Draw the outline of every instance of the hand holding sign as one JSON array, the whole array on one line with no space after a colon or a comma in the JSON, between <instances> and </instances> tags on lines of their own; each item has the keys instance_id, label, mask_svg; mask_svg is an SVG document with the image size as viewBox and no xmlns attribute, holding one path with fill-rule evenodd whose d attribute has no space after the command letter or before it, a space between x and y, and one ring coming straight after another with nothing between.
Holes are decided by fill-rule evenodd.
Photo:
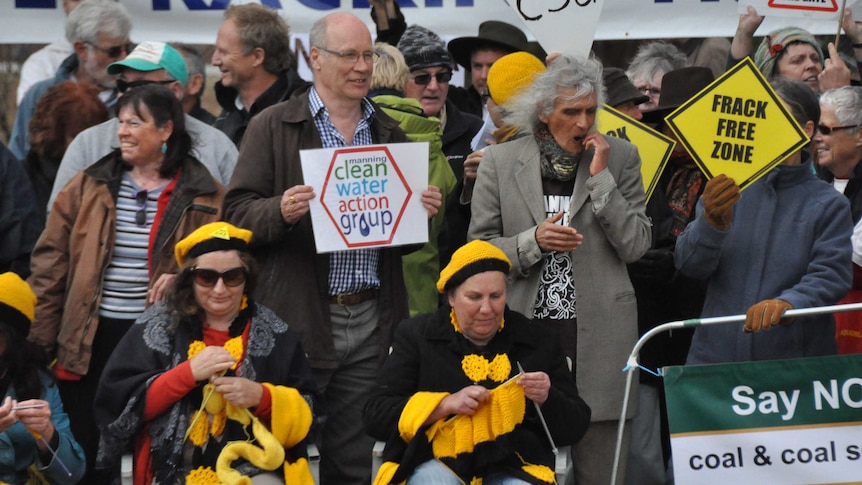
<instances>
[{"instance_id":1,"label":"hand holding sign","mask_svg":"<svg viewBox=\"0 0 862 485\"><path fill-rule=\"evenodd\" d=\"M439 188L435 186L429 186L427 190L423 191L421 195L421 201L428 214L429 219L436 215L442 205L442 194Z\"/></svg>"},{"instance_id":2,"label":"hand holding sign","mask_svg":"<svg viewBox=\"0 0 862 485\"><path fill-rule=\"evenodd\" d=\"M719 174L707 182L702 196L704 203L704 217L709 224L716 229L721 231L725 231L729 229L733 216L733 207L740 198L740 190L735 181L723 174Z\"/></svg>"},{"instance_id":3,"label":"hand holding sign","mask_svg":"<svg viewBox=\"0 0 862 485\"><path fill-rule=\"evenodd\" d=\"M851 8L846 8L841 24L845 34L852 42L854 44L862 43L862 22L856 22L853 18Z\"/></svg>"},{"instance_id":4,"label":"hand holding sign","mask_svg":"<svg viewBox=\"0 0 862 485\"><path fill-rule=\"evenodd\" d=\"M309 211L309 200L313 199L315 195L312 187L307 185L296 185L284 191L280 205L282 217L287 224L294 225Z\"/></svg>"}]
</instances>

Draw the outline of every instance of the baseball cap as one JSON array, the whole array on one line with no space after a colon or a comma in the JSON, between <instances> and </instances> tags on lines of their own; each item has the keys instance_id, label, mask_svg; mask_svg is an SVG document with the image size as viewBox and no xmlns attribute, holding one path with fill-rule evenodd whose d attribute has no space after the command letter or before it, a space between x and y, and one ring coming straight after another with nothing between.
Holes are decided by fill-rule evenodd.
<instances>
[{"instance_id":1,"label":"baseball cap","mask_svg":"<svg viewBox=\"0 0 862 485\"><path fill-rule=\"evenodd\" d=\"M161 42L146 41L138 44L132 52L124 59L110 64L107 69L108 73L113 75L118 74L125 68L146 72L164 69L175 79L185 86L188 79L188 73L185 62L181 54L168 44Z\"/></svg>"}]
</instances>

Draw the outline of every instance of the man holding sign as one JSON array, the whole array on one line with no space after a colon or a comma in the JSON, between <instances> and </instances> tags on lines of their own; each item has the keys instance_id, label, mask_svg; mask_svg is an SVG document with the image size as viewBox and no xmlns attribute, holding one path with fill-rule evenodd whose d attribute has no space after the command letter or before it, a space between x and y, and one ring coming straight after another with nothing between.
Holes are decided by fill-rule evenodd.
<instances>
[{"instance_id":1,"label":"man holding sign","mask_svg":"<svg viewBox=\"0 0 862 485\"><path fill-rule=\"evenodd\" d=\"M342 147L407 141L403 132L366 97L370 85L374 56L370 32L361 20L351 14L333 13L316 22L310 31L310 56L314 85L296 93L291 99L259 114L248 126L238 161L240 169L236 171L225 200L225 219L255 232L251 245L263 271L254 298L274 311L298 333L309 358L317 384L327 403L328 418L322 429L320 484L365 484L370 476L372 439L365 435L362 425L362 409L374 383L382 357L386 355L395 323L408 316L407 299L401 267L401 248L371 248L317 255L308 202L316 196L313 186L304 185L299 153L301 149ZM425 190L421 202L432 217L442 203L439 190Z\"/></svg>"},{"instance_id":2,"label":"man holding sign","mask_svg":"<svg viewBox=\"0 0 862 485\"><path fill-rule=\"evenodd\" d=\"M848 201L814 175L808 153L800 148L764 177L751 184L742 195L733 179L721 174L708 181L697 207L697 217L677 240L675 258L676 267L687 276L709 280L702 317L740 314L747 309L745 326L729 325L702 326L696 329L686 364L721 363L829 355L835 353L834 318L830 315L782 319L784 312L793 308L808 308L834 304L847 293L852 280L850 236L852 225ZM820 118L820 107L812 90L799 81L778 80L772 86L808 136L812 136Z\"/></svg>"}]
</instances>

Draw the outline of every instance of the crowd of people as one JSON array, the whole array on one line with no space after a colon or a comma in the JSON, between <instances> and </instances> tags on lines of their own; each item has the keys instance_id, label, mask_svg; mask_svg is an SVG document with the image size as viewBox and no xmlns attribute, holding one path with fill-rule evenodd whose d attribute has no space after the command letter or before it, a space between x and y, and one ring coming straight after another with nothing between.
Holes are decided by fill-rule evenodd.
<instances>
[{"instance_id":1,"label":"crowd of people","mask_svg":"<svg viewBox=\"0 0 862 485\"><path fill-rule=\"evenodd\" d=\"M201 106L206 60L193 46L147 40L131 45L132 16L114 0L67 1L66 40L46 47L25 64L14 131L8 148L0 146L0 468L0 480L7 483L118 484L121 456L132 455L134 484L216 483L313 484L307 445L318 446L320 484L555 484L554 452L563 445L572 455L565 483L589 485L611 481L626 379L619 367L640 336L664 321L745 313L745 323L677 332L651 340L640 356L644 368L830 355L862 351L862 319L855 315L786 318L787 310L862 300L862 101L857 62L862 61L862 29L848 8L841 26L850 43L821 45L809 32L790 26L771 31L757 47L753 37L764 19L750 6L731 41L722 38L645 42L625 69L604 66L599 58L540 52L516 26L489 19L475 33L449 41L405 19L396 2L388 0L371 9L376 33L352 13L330 13L315 22L309 34L311 81L301 78L291 51L289 26L277 12L255 3L227 7L209 60L222 74L214 89L221 112L214 116ZM597 113L606 105L675 139L664 118L744 57L751 57L810 141L744 190L726 174L705 175L678 142L647 201L637 146L596 130ZM310 210L319 193L303 177L300 150L428 141L428 183L416 193L428 217L427 243L318 253ZM662 380L644 372L628 406L617 472L619 484L673 484ZM371 476L374 440L385 442L382 467ZM467 87L449 86L456 66L465 69Z\"/></svg>"}]
</instances>

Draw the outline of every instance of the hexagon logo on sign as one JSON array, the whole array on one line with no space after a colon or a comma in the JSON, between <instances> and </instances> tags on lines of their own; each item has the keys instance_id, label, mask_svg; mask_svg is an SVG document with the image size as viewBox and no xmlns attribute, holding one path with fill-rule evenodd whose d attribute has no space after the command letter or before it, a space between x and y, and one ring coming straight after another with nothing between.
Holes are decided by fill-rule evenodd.
<instances>
[{"instance_id":1,"label":"hexagon logo on sign","mask_svg":"<svg viewBox=\"0 0 862 485\"><path fill-rule=\"evenodd\" d=\"M335 150L328 168L320 196L321 204L348 248L358 248L391 243L412 192L405 178L387 147L372 147L348 148Z\"/></svg>"}]
</instances>

